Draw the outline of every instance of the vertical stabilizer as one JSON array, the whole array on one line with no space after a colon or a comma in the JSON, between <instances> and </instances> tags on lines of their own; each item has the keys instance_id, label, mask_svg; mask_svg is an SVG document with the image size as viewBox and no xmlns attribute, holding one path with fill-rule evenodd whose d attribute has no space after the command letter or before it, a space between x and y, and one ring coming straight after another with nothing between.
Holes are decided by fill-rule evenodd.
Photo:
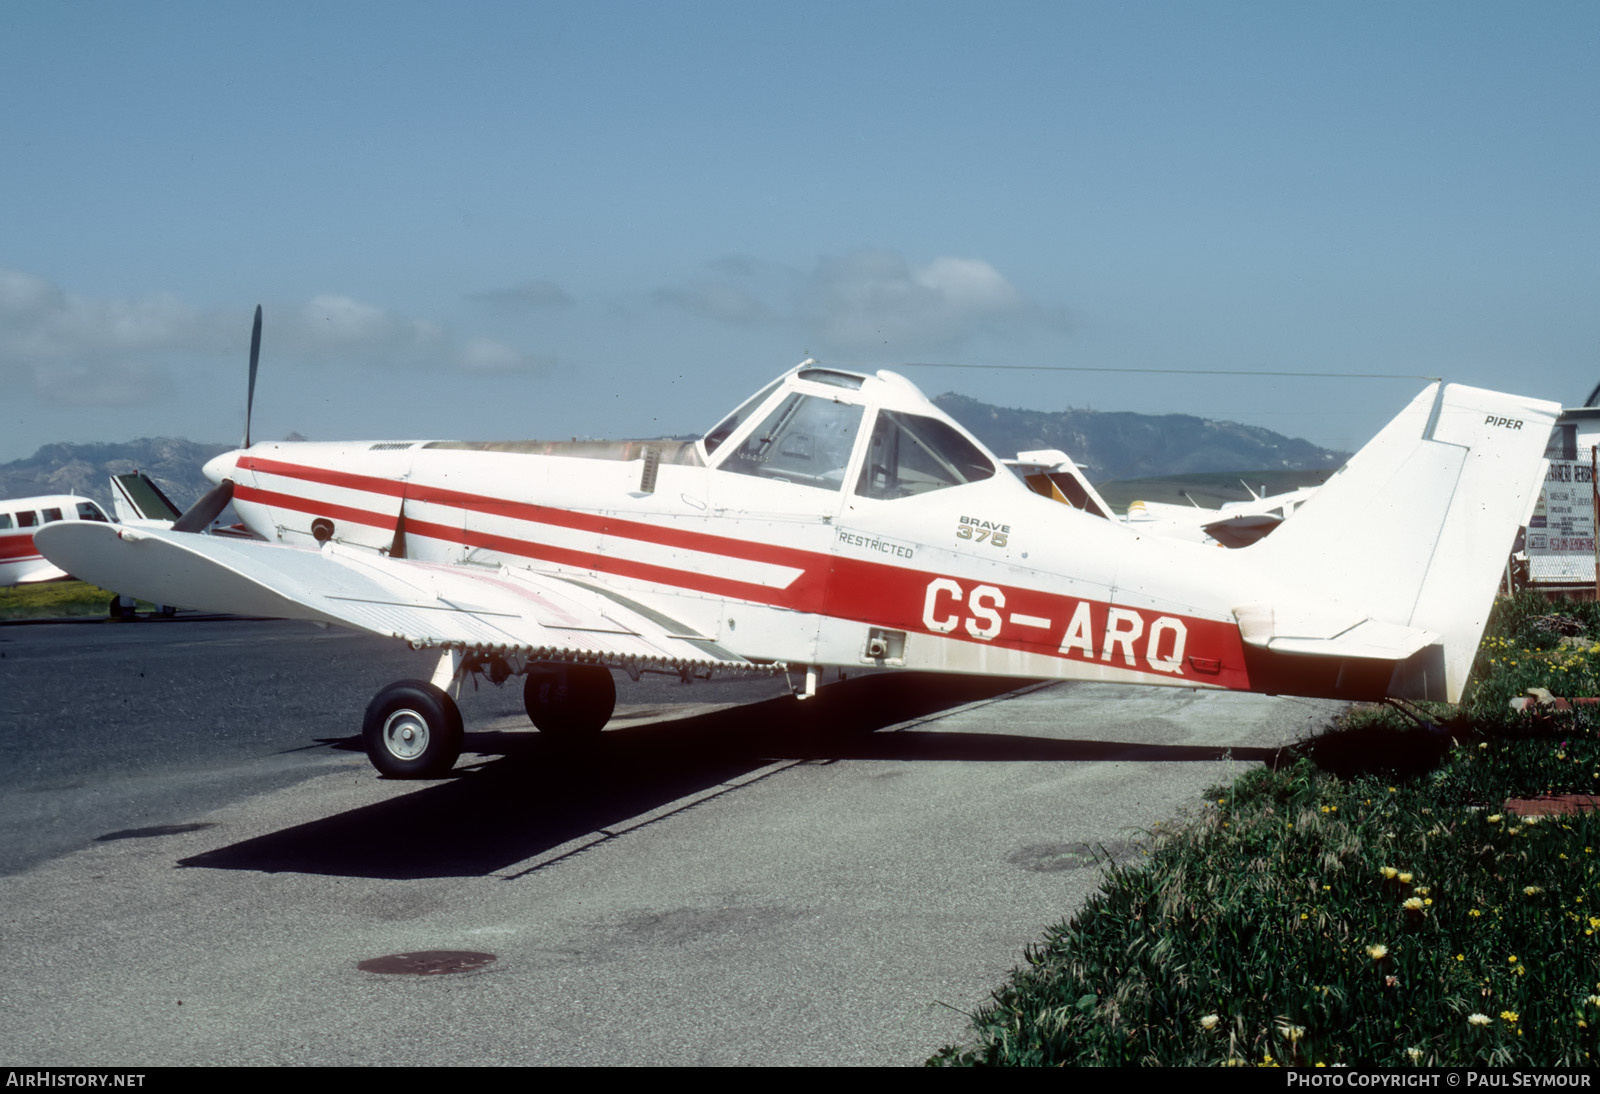
<instances>
[{"instance_id":1,"label":"vertical stabilizer","mask_svg":"<svg viewBox=\"0 0 1600 1094\"><path fill-rule=\"evenodd\" d=\"M1409 662L1397 670L1388 694L1399 697L1459 700L1491 607L1497 583L1521 521L1542 478L1543 455L1559 404L1458 385L1434 384L1421 394L1268 538L1247 550L1271 574L1378 620L1439 634L1443 658Z\"/></svg>"},{"instance_id":2,"label":"vertical stabilizer","mask_svg":"<svg viewBox=\"0 0 1600 1094\"><path fill-rule=\"evenodd\" d=\"M137 521L175 521L180 512L154 482L140 470L134 472L111 476L112 502L119 522L126 523Z\"/></svg>"}]
</instances>

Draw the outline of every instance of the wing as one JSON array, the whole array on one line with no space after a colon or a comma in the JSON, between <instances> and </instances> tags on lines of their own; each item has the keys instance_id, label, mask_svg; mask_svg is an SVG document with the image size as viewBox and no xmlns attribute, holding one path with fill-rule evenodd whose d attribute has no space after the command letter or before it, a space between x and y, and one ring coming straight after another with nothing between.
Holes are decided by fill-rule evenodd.
<instances>
[{"instance_id":1,"label":"wing","mask_svg":"<svg viewBox=\"0 0 1600 1094\"><path fill-rule=\"evenodd\" d=\"M602 586L569 578L499 567L447 566L391 558L329 544L320 551L162 530L137 529L84 522L63 522L43 527L35 539L48 558L82 578L148 600L200 609L334 623L405 640L415 645L516 653L535 659L595 661L630 668L782 670L785 665L751 663L670 617Z\"/></svg>"}]
</instances>

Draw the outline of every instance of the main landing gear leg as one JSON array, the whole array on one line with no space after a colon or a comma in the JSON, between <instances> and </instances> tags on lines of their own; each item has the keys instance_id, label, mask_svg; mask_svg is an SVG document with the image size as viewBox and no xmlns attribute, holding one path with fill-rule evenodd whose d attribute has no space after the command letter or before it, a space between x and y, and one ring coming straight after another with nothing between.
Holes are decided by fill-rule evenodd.
<instances>
[{"instance_id":1,"label":"main landing gear leg","mask_svg":"<svg viewBox=\"0 0 1600 1094\"><path fill-rule=\"evenodd\" d=\"M528 666L524 689L525 708L534 725L543 733L564 742L591 741L598 736L614 711L616 698L615 685L609 670L601 665L565 663L539 663Z\"/></svg>"},{"instance_id":2,"label":"main landing gear leg","mask_svg":"<svg viewBox=\"0 0 1600 1094\"><path fill-rule=\"evenodd\" d=\"M452 768L462 749L463 727L460 711L448 691L461 667L460 653L446 650L432 681L402 680L382 689L367 707L363 729L363 741L370 760L380 773L395 778L426 778L442 776Z\"/></svg>"}]
</instances>

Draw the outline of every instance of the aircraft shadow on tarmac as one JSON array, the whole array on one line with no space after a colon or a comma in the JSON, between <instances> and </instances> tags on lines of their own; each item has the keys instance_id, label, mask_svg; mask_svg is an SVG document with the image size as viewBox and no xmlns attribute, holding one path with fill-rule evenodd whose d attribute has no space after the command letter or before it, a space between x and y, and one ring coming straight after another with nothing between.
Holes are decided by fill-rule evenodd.
<instances>
[{"instance_id":1,"label":"aircraft shadow on tarmac","mask_svg":"<svg viewBox=\"0 0 1600 1094\"><path fill-rule=\"evenodd\" d=\"M182 866L393 879L480 876L506 869L578 838L599 833L686 798L697 798L779 761L948 760L986 762L1107 760L1185 762L1219 759L1222 747L1073 740L968 732L920 732L913 727L875 736L873 731L1016 690L1016 679L887 674L854 679L830 686L805 703L779 698L683 719L606 731L594 745L573 751L533 732L467 733L465 753L500 754L502 758L468 766L465 759L451 776L404 795L181 860ZM1234 759L1274 762L1274 749L1233 748ZM360 739L342 739L329 744L359 751Z\"/></svg>"}]
</instances>

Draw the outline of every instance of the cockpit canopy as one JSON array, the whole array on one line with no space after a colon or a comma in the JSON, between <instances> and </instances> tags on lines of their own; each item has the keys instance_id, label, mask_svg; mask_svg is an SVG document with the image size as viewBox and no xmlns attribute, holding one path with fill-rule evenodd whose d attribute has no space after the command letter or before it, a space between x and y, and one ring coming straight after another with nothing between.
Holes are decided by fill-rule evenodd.
<instances>
[{"instance_id":1,"label":"cockpit canopy","mask_svg":"<svg viewBox=\"0 0 1600 1094\"><path fill-rule=\"evenodd\" d=\"M848 484L856 495L878 499L896 499L988 479L996 473L997 462L900 375L885 371L870 376L817 367L808 362L765 387L716 425L703 440L707 461L721 470L837 492Z\"/></svg>"}]
</instances>

